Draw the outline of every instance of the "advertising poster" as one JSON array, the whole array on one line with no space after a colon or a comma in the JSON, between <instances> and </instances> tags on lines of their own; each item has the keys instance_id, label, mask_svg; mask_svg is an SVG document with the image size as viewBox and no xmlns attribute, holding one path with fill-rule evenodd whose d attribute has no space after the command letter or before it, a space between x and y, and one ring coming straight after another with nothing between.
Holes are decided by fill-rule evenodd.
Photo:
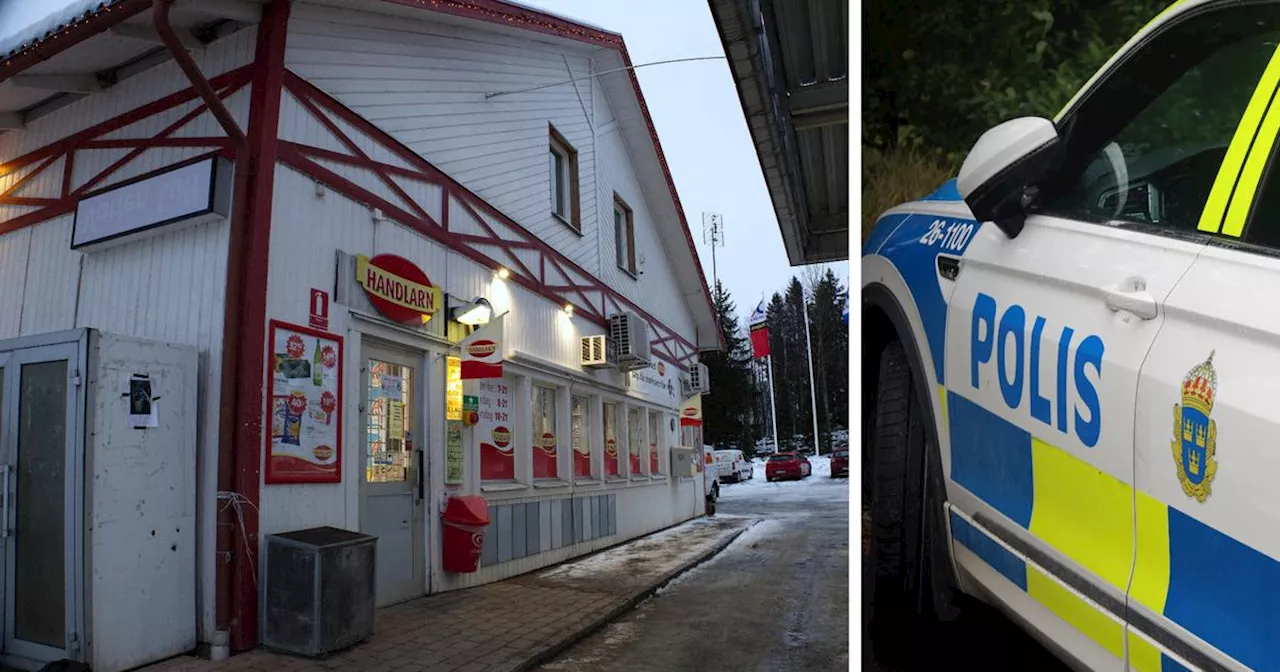
<instances>
[{"instance_id":1,"label":"advertising poster","mask_svg":"<svg viewBox=\"0 0 1280 672\"><path fill-rule=\"evenodd\" d=\"M463 382L461 376L461 360L457 357L449 356L446 361L447 365L446 394L446 420L453 421L461 421L463 417Z\"/></svg>"},{"instance_id":2,"label":"advertising poster","mask_svg":"<svg viewBox=\"0 0 1280 672\"><path fill-rule=\"evenodd\" d=\"M503 316L499 315L464 339L460 344L462 353L461 374L463 380L498 379L503 378L504 335Z\"/></svg>"},{"instance_id":3,"label":"advertising poster","mask_svg":"<svg viewBox=\"0 0 1280 672\"><path fill-rule=\"evenodd\" d=\"M629 387L632 391L646 399L670 407L675 407L679 402L679 370L675 367L661 361L657 361L644 368L628 373Z\"/></svg>"},{"instance_id":4,"label":"advertising poster","mask_svg":"<svg viewBox=\"0 0 1280 672\"><path fill-rule=\"evenodd\" d=\"M266 471L266 483L331 483L341 481L341 381L342 337L300 326L271 321L269 360L271 366Z\"/></svg>"},{"instance_id":5,"label":"advertising poster","mask_svg":"<svg viewBox=\"0 0 1280 672\"><path fill-rule=\"evenodd\" d=\"M455 420L446 420L446 443L445 448L446 452L445 459L446 466L445 483L451 485L463 484L464 478L462 422Z\"/></svg>"},{"instance_id":6,"label":"advertising poster","mask_svg":"<svg viewBox=\"0 0 1280 672\"><path fill-rule=\"evenodd\" d=\"M513 384L504 378L478 380L472 383L477 391L479 416L476 426L476 436L480 444L482 480L515 480L514 457L514 440L511 395Z\"/></svg>"}]
</instances>

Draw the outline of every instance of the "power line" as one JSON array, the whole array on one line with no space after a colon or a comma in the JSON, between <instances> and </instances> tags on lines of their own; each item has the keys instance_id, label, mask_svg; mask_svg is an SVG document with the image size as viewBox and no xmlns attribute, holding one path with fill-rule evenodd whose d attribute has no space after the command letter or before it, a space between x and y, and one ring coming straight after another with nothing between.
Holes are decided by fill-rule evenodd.
<instances>
[{"instance_id":1,"label":"power line","mask_svg":"<svg viewBox=\"0 0 1280 672\"><path fill-rule=\"evenodd\" d=\"M664 60L622 67L591 74L586 76L569 79L519 90L503 91L485 94L485 98L489 99L501 96L528 92L589 79L602 75L656 65L685 62L713 60L724 60L725 56L705 56L703 57L693 57Z\"/></svg>"}]
</instances>

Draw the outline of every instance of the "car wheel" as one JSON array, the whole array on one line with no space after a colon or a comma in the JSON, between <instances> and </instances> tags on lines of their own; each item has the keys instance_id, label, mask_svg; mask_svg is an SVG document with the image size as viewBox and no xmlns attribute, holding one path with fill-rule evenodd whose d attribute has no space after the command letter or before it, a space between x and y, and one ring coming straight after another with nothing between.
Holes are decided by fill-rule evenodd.
<instances>
[{"instance_id":1,"label":"car wheel","mask_svg":"<svg viewBox=\"0 0 1280 672\"><path fill-rule=\"evenodd\" d=\"M901 341L891 341L880 354L874 404L870 467L871 540L868 565L875 573L870 588L871 632L900 638L904 621L922 615L950 619L952 615L950 597L955 581L948 552L943 507L945 501L937 443L913 381L911 366Z\"/></svg>"}]
</instances>

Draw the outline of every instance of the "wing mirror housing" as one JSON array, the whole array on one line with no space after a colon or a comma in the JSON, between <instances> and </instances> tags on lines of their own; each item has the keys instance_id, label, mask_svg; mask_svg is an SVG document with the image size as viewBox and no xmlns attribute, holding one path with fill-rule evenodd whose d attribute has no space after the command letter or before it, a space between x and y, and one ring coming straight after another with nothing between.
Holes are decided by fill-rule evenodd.
<instances>
[{"instance_id":1,"label":"wing mirror housing","mask_svg":"<svg viewBox=\"0 0 1280 672\"><path fill-rule=\"evenodd\" d=\"M1010 238L1016 237L1022 230L1026 215L1025 193L1028 186L1042 176L1059 147L1059 136L1052 121L1038 117L1021 117L1004 122L986 131L977 141L963 163L957 181L957 188L978 221L992 221Z\"/></svg>"}]
</instances>

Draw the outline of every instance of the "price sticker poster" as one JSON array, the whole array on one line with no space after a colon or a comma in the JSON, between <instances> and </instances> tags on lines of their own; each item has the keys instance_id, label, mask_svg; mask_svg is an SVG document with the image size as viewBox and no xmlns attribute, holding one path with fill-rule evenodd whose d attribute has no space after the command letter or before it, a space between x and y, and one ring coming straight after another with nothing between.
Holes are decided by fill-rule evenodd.
<instances>
[{"instance_id":1,"label":"price sticker poster","mask_svg":"<svg viewBox=\"0 0 1280 672\"><path fill-rule=\"evenodd\" d=\"M480 444L482 480L515 480L513 421L511 402L512 382L506 378L471 381L477 390L479 419L476 426L477 438Z\"/></svg>"},{"instance_id":2,"label":"price sticker poster","mask_svg":"<svg viewBox=\"0 0 1280 672\"><path fill-rule=\"evenodd\" d=\"M269 428L265 479L267 483L332 483L341 481L341 442L342 338L332 334L281 322L271 321L269 361L271 365L269 408Z\"/></svg>"}]
</instances>

